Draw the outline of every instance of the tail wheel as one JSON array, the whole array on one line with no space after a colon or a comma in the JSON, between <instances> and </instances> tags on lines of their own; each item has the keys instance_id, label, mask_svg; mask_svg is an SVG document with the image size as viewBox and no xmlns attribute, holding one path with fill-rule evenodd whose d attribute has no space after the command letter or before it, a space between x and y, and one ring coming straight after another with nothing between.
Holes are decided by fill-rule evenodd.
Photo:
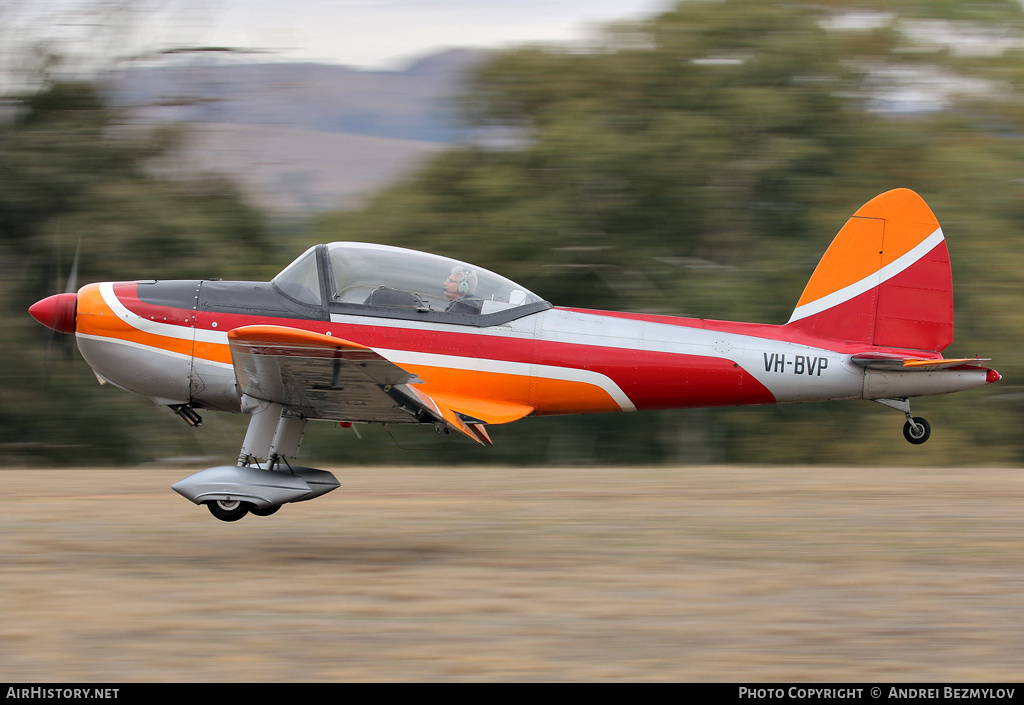
<instances>
[{"instance_id":1,"label":"tail wheel","mask_svg":"<svg viewBox=\"0 0 1024 705\"><path fill-rule=\"evenodd\" d=\"M242 519L250 510L251 504L237 500L215 500L206 503L212 515L221 521L232 522Z\"/></svg>"},{"instance_id":2,"label":"tail wheel","mask_svg":"<svg viewBox=\"0 0 1024 705\"><path fill-rule=\"evenodd\" d=\"M914 417L906 422L903 429L903 434L907 441L915 445L922 444L930 437L931 430L930 425L927 420L921 417Z\"/></svg>"}]
</instances>

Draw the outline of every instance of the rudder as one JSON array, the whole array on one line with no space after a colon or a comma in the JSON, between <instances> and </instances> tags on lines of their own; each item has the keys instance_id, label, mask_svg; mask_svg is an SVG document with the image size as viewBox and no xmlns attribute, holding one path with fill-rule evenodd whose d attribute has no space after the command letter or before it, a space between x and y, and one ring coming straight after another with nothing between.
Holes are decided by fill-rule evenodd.
<instances>
[{"instance_id":1,"label":"rudder","mask_svg":"<svg viewBox=\"0 0 1024 705\"><path fill-rule=\"evenodd\" d=\"M948 251L942 231L932 211L918 194L908 189L896 189L879 195L860 208L838 233L819 263L799 300L788 325L821 337L871 345L940 352L953 340L952 278Z\"/></svg>"}]
</instances>

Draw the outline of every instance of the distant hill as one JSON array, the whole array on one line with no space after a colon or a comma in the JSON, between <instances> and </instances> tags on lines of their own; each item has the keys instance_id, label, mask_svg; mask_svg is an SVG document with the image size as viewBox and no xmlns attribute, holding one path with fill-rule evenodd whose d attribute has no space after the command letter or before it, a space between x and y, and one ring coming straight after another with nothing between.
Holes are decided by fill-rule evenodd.
<instances>
[{"instance_id":1,"label":"distant hill","mask_svg":"<svg viewBox=\"0 0 1024 705\"><path fill-rule=\"evenodd\" d=\"M183 151L162 168L214 170L236 179L258 205L277 211L306 212L356 205L358 199L400 177L423 157L464 136L451 101L460 92L466 73L489 55L486 51L457 49L429 56L400 71L373 71L333 65L302 63L239 63L137 68L104 77L114 103L142 123L184 123L194 127Z\"/></svg>"}]
</instances>

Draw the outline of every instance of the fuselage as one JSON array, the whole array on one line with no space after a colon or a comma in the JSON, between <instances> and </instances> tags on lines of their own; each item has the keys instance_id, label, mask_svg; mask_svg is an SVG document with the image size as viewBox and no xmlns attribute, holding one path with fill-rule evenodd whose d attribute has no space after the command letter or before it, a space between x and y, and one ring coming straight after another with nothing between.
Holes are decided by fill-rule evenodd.
<instances>
[{"instance_id":1,"label":"fuselage","mask_svg":"<svg viewBox=\"0 0 1024 705\"><path fill-rule=\"evenodd\" d=\"M354 315L342 306L310 306L282 294L269 283L196 281L90 283L79 291L75 332L82 355L102 380L167 405L181 404L237 413L242 410L226 333L232 329L259 324L279 325L324 334L365 345L422 379L422 389L502 400L532 407L535 415L569 414L864 398L896 398L953 392L986 384L986 369L970 367L918 372L868 370L851 362L851 355L871 351L908 352L817 338L795 327L547 307L487 326L418 319L411 312L399 317L369 313ZM940 354L912 351L915 356L940 358Z\"/></svg>"}]
</instances>

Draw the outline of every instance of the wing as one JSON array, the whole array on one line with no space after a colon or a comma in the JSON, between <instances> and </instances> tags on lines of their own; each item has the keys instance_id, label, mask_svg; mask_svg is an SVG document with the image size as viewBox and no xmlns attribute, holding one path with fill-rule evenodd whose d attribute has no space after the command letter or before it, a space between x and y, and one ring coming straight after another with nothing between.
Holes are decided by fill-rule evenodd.
<instances>
[{"instance_id":1,"label":"wing","mask_svg":"<svg viewBox=\"0 0 1024 705\"><path fill-rule=\"evenodd\" d=\"M236 378L241 392L253 398L282 404L290 413L313 419L391 423L437 422L468 437L478 443L490 445L491 441L484 426L488 423L505 423L525 416L533 411L532 407L499 400L450 394L423 386L423 380L366 346L330 336L282 326L247 326L229 331L228 337Z\"/></svg>"},{"instance_id":2,"label":"wing","mask_svg":"<svg viewBox=\"0 0 1024 705\"><path fill-rule=\"evenodd\" d=\"M918 358L892 353L873 352L853 355L851 360L854 364L871 369L910 371L933 371L956 367L980 367L982 363L988 362L992 359L984 358L935 359L927 358Z\"/></svg>"}]
</instances>

